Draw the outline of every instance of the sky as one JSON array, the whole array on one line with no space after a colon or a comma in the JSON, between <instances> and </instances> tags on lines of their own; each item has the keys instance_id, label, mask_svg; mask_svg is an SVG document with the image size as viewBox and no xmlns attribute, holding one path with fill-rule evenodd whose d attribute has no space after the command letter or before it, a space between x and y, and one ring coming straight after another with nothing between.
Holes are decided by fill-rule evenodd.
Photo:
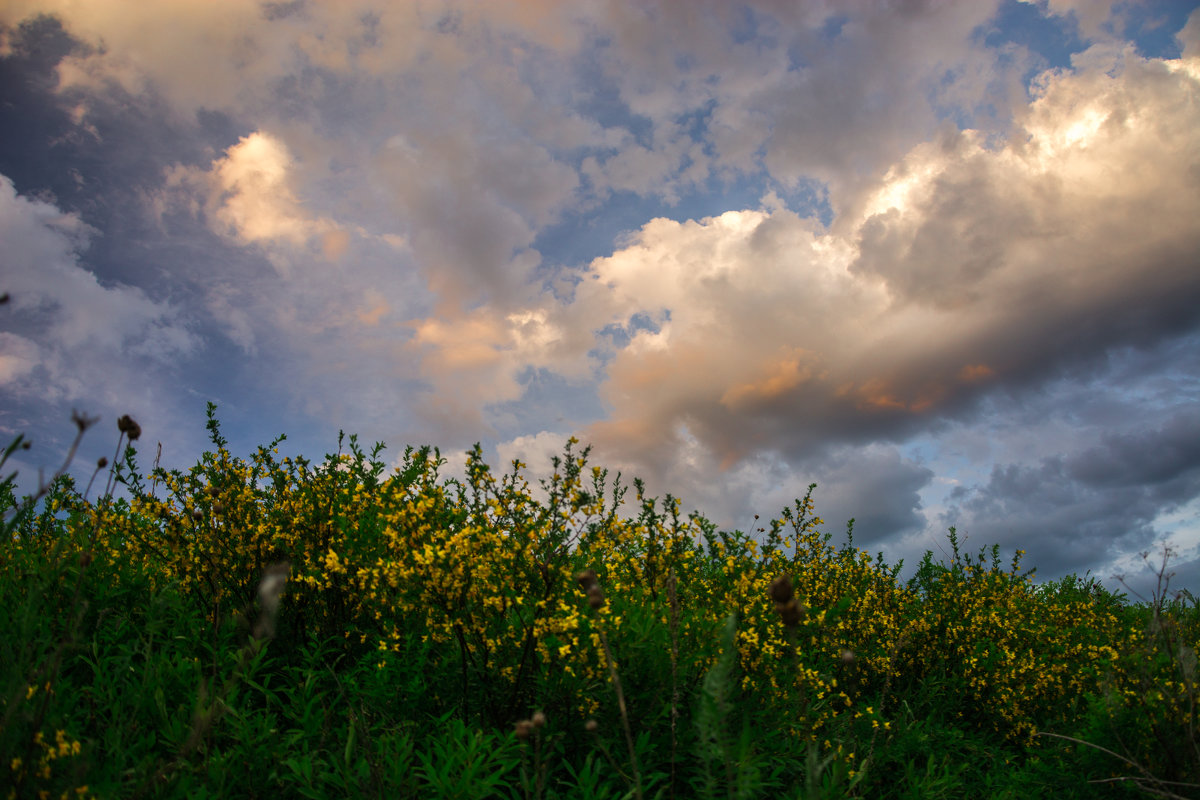
<instances>
[{"instance_id":1,"label":"sky","mask_svg":"<svg viewBox=\"0 0 1200 800\"><path fill-rule=\"evenodd\" d=\"M1140 554L1174 547L1174 587L1200 590L1200 13L1195 2L1079 0L936 2L488 0L250 2L246 0L0 0L0 288L12 298L0 310L0 436L29 435L36 445L13 461L24 487L57 466L73 436L72 409L100 417L75 464L82 474L116 446L116 417L129 413L142 425L142 462L186 469L208 447L203 414L212 400L235 455L287 434L281 453L319 458L336 450L338 430L386 443L392 461L409 445L439 446L452 475L476 441L497 470L519 457L536 479L572 434L593 448L590 459L727 527L750 531L816 484L815 507L838 543L853 517L855 545L913 566L927 549L944 558L951 525L972 550L998 544L1006 561L1018 547L1041 579L1089 572L1117 589L1116 574L1144 593L1152 576Z\"/></svg>"}]
</instances>

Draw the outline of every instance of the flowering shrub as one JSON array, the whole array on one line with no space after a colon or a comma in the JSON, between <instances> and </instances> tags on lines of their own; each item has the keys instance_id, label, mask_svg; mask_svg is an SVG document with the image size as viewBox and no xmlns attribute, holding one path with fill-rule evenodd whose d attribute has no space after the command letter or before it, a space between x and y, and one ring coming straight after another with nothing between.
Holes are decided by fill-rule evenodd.
<instances>
[{"instance_id":1,"label":"flowering shrub","mask_svg":"<svg viewBox=\"0 0 1200 800\"><path fill-rule=\"evenodd\" d=\"M536 491L517 462L506 475L493 474L476 446L462 476L444 476L438 451L410 448L394 471L351 437L321 464L277 455L282 436L244 460L231 454L210 405L208 425L213 446L190 471L140 470L132 447L112 468L128 497L90 501L65 477L48 488L40 509L13 517L0 555L5 591L36 598L50 614L17 619L1 633L39 644L7 654L1 742L11 754L0 770L21 797L104 785L118 793L212 785L214 761L231 776L237 748L255 746L276 760L272 770L245 773L241 794L297 784L315 790L423 792L453 776L416 771L390 778L383 761L403 757L436 769L421 753L482 746L462 725L521 734L507 744L559 759L556 773L496 749L491 786L542 794L595 783L648 791L749 794L774 786L887 796L897 769L917 788L1003 763L1020 780L1048 780L1042 764L1060 764L1054 780L1065 797L1125 768L1092 760L1038 732L1102 739L1131 762L1192 782L1200 756L1183 744L1166 757L1158 738L1189 736L1195 724L1196 615L1182 605L1158 604L1148 623L1097 584L1068 580L1042 587L1016 558L1002 566L998 551L964 554L953 528L948 565L926 556L906 582L897 566L822 531L810 492L753 533L723 531L673 498L654 499L587 463L588 451L572 439ZM136 763L105 773L107 703L134 702L113 688L117 662L152 670L133 731L159 731L148 738L116 742ZM338 767L312 771L336 739L345 750ZM459 719L452 745L423 726ZM988 754L977 765L958 765L971 750ZM1109 741L1119 726L1131 740ZM11 489L0 500L17 509ZM79 765L69 778L57 765Z\"/></svg>"}]
</instances>

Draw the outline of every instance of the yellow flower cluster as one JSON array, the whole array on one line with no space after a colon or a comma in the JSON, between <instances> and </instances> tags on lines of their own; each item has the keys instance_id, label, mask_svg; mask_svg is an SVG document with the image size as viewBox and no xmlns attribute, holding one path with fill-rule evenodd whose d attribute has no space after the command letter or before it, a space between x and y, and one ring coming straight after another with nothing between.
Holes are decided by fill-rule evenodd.
<instances>
[{"instance_id":1,"label":"yellow flower cluster","mask_svg":"<svg viewBox=\"0 0 1200 800\"><path fill-rule=\"evenodd\" d=\"M17 787L32 789L40 800L48 800L53 796L49 790L36 788L50 782L53 776L54 762L79 756L82 749L81 743L73 738L63 729L55 730L53 741L49 740L41 730L33 735L33 747L36 754L34 763L27 765L21 757L14 757L8 762L9 774L9 782L12 787L6 797L17 798ZM84 797L88 791L88 785L82 785L62 792L57 796L62 800Z\"/></svg>"}]
</instances>

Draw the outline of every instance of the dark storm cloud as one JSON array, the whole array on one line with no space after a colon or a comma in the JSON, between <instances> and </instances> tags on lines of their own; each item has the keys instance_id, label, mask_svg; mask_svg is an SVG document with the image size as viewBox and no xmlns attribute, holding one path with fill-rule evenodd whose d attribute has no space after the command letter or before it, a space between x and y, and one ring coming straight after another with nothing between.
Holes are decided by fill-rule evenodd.
<instances>
[{"instance_id":1,"label":"dark storm cloud","mask_svg":"<svg viewBox=\"0 0 1200 800\"><path fill-rule=\"evenodd\" d=\"M818 487L814 494L818 515L827 522L831 531L843 530L850 519L854 520L854 542L857 547L869 549L920 530L927 525L919 493L929 485L935 473L926 467L903 458L893 447L877 446L843 450L812 466L800 466L796 472L811 474Z\"/></svg>"},{"instance_id":2,"label":"dark storm cloud","mask_svg":"<svg viewBox=\"0 0 1200 800\"><path fill-rule=\"evenodd\" d=\"M1036 465L997 465L985 485L957 488L951 495L951 505L941 518L944 525L955 525L977 544L998 544L1007 549L1026 548L1030 559L1047 577L1110 562L1123 553L1150 548L1166 532L1155 528L1154 520L1200 497L1200 415L1181 411L1160 425L1101 438L1100 443L1080 451L1044 459Z\"/></svg>"},{"instance_id":3,"label":"dark storm cloud","mask_svg":"<svg viewBox=\"0 0 1200 800\"><path fill-rule=\"evenodd\" d=\"M1196 472L1200 467L1200 411L1178 414L1156 429L1103 436L1102 443L1066 459L1065 466L1070 476L1080 483L1097 490L1137 487L1153 492L1155 500L1165 504L1186 502L1195 497L1198 484Z\"/></svg>"}]
</instances>

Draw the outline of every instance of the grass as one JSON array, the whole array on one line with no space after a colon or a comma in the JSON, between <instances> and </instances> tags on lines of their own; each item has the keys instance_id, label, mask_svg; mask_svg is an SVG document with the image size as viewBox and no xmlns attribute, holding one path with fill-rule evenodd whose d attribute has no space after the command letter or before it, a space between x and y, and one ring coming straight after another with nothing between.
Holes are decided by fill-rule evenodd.
<instances>
[{"instance_id":1,"label":"grass","mask_svg":"<svg viewBox=\"0 0 1200 800\"><path fill-rule=\"evenodd\" d=\"M944 561L927 553L912 577L854 546L852 526L838 545L815 514L811 492L751 533L722 530L669 496L659 500L589 464L572 440L535 493L518 462L498 476L475 449L462 476L443 476L437 450L409 449L395 471L351 437L320 463L278 457L279 439L243 459L230 453L211 406L207 425L213 446L189 471L139 468L136 422L122 417L115 457L95 467L107 480L93 500L61 469L26 499L14 496L12 475L0 482L0 794L14 798L71 797L870 798L1200 796L1195 674L1200 608L1191 593L1170 591L1166 550L1154 596L1132 600L1085 576L1038 584L1017 558L1002 564L997 548L967 553L953 528ZM95 421L76 416L79 437ZM0 470L24 440L5 449Z\"/></svg>"}]
</instances>

